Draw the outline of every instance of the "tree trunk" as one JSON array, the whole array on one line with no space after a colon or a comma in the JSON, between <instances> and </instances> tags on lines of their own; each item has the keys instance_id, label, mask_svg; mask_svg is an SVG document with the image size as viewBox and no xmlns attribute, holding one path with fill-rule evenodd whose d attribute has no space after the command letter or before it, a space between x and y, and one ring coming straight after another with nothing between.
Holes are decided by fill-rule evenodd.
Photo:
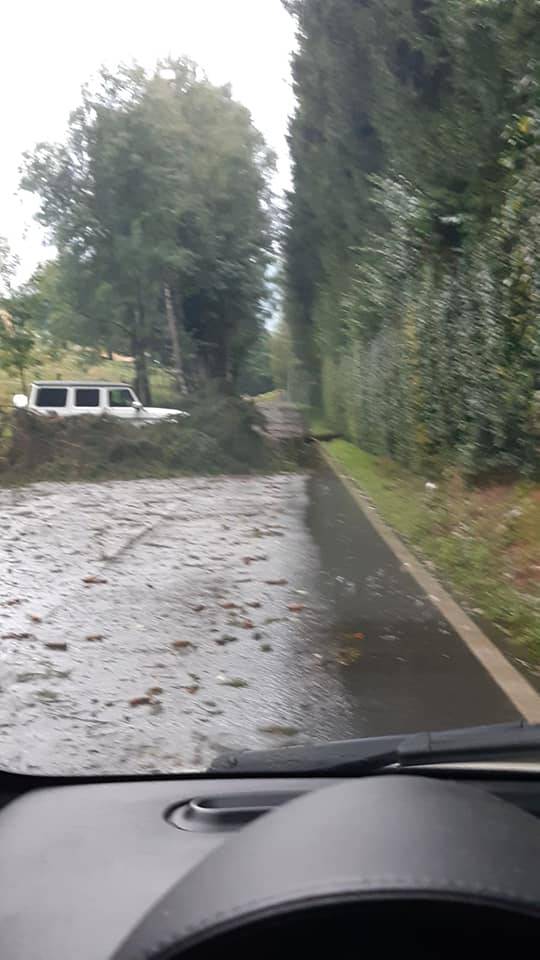
<instances>
[{"instance_id":1,"label":"tree trunk","mask_svg":"<svg viewBox=\"0 0 540 960\"><path fill-rule=\"evenodd\" d=\"M19 375L22 391L25 394L27 394L27 387L25 373L25 369L22 365L19 369Z\"/></svg>"},{"instance_id":2,"label":"tree trunk","mask_svg":"<svg viewBox=\"0 0 540 960\"><path fill-rule=\"evenodd\" d=\"M180 342L176 317L170 288L168 283L164 283L163 288L166 318L172 349L175 381L180 394L184 395L188 392L184 374Z\"/></svg>"},{"instance_id":3,"label":"tree trunk","mask_svg":"<svg viewBox=\"0 0 540 960\"><path fill-rule=\"evenodd\" d=\"M144 406L150 406L152 401L145 354L143 351L135 353L135 365L136 391L140 400Z\"/></svg>"},{"instance_id":4,"label":"tree trunk","mask_svg":"<svg viewBox=\"0 0 540 960\"><path fill-rule=\"evenodd\" d=\"M232 353L229 338L226 331L225 335L224 350L224 372L226 383L233 383L233 372Z\"/></svg>"},{"instance_id":5,"label":"tree trunk","mask_svg":"<svg viewBox=\"0 0 540 960\"><path fill-rule=\"evenodd\" d=\"M131 338L131 349L135 364L135 390L140 401L146 406L151 404L151 394L145 355L144 348L144 342L140 335L140 314L136 308L133 315L133 320Z\"/></svg>"},{"instance_id":6,"label":"tree trunk","mask_svg":"<svg viewBox=\"0 0 540 960\"><path fill-rule=\"evenodd\" d=\"M229 306L225 302L224 306L223 345L223 374L224 378L227 383L232 383L234 379L234 362L232 344L235 329L234 318L231 322Z\"/></svg>"}]
</instances>

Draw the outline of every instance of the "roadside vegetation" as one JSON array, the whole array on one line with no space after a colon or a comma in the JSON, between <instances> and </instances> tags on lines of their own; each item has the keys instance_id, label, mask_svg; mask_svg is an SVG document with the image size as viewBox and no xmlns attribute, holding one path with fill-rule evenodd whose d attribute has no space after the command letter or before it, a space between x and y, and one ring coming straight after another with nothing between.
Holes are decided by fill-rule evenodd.
<instances>
[{"instance_id":1,"label":"roadside vegetation","mask_svg":"<svg viewBox=\"0 0 540 960\"><path fill-rule=\"evenodd\" d=\"M344 440L335 440L324 444L324 448L339 468L354 481L370 499L380 514L430 567L475 616L491 622L511 641L513 654L539 677L540 671L535 665L540 663L540 558L538 554L540 535L540 491L533 483L522 480L513 483L469 486L455 470L446 471L434 489L426 488L424 480L386 457L377 457Z\"/></svg>"},{"instance_id":2,"label":"roadside vegetation","mask_svg":"<svg viewBox=\"0 0 540 960\"><path fill-rule=\"evenodd\" d=\"M290 196L286 240L286 318L291 332L295 362L301 362L312 405L321 409L329 428L371 453L387 456L421 475L437 474L451 464L470 480L499 482L502 476L538 476L539 418L534 396L540 382L540 37L536 1L390 0L360 4L351 0L289 0L298 25L298 48L292 63L298 107L290 128L294 189Z\"/></svg>"},{"instance_id":3,"label":"roadside vegetation","mask_svg":"<svg viewBox=\"0 0 540 960\"><path fill-rule=\"evenodd\" d=\"M272 197L269 185L275 162L245 107L232 98L229 86L217 87L188 59L160 61L150 72L135 65L106 69L83 90L62 142L37 144L24 158L21 189L34 195L38 217L56 251L55 258L41 265L27 282L17 285L17 261L0 236L0 483L49 479L82 479L266 470L283 462L261 432L261 414L239 398L273 389L271 362L272 337L265 326L276 296L269 268L273 257ZM136 430L111 418L39 419L12 413L12 394L27 392L33 379L98 379L131 383L143 404L190 410L190 420Z\"/></svg>"}]
</instances>

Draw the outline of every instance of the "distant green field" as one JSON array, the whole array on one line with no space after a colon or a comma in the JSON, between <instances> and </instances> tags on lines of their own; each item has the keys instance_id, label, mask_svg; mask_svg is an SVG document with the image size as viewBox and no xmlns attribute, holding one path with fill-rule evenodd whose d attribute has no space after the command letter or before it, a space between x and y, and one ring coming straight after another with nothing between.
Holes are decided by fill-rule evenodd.
<instances>
[{"instance_id":1,"label":"distant green field","mask_svg":"<svg viewBox=\"0 0 540 960\"><path fill-rule=\"evenodd\" d=\"M25 372L28 385L35 379L97 379L132 382L134 376L133 363L123 361L114 361L99 357L96 351L73 347L52 358L45 353ZM149 365L153 404L159 405L173 405L177 402L172 387L172 382L166 371ZM21 392L21 384L17 377L0 369L0 408L11 408L13 394Z\"/></svg>"}]
</instances>

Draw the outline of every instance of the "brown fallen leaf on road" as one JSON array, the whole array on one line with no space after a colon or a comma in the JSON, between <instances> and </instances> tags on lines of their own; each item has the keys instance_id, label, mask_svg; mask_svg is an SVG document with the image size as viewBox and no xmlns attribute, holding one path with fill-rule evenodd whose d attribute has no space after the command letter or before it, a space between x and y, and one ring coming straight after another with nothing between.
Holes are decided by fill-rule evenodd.
<instances>
[{"instance_id":1,"label":"brown fallen leaf on road","mask_svg":"<svg viewBox=\"0 0 540 960\"><path fill-rule=\"evenodd\" d=\"M36 638L32 633L26 632L12 632L2 635L2 639L24 640L28 640L30 639L35 640Z\"/></svg>"},{"instance_id":2,"label":"brown fallen leaf on road","mask_svg":"<svg viewBox=\"0 0 540 960\"><path fill-rule=\"evenodd\" d=\"M360 651L354 648L346 648L338 651L336 662L340 665L345 666L349 666L361 658L362 655Z\"/></svg>"},{"instance_id":3,"label":"brown fallen leaf on road","mask_svg":"<svg viewBox=\"0 0 540 960\"><path fill-rule=\"evenodd\" d=\"M288 584L288 580L284 578L280 578L278 579L271 579L266 581L266 584L269 585L283 586Z\"/></svg>"},{"instance_id":4,"label":"brown fallen leaf on road","mask_svg":"<svg viewBox=\"0 0 540 960\"><path fill-rule=\"evenodd\" d=\"M96 642L104 640L104 636L100 634L93 634L91 635L87 635L85 638L86 641L91 642Z\"/></svg>"},{"instance_id":5,"label":"brown fallen leaf on road","mask_svg":"<svg viewBox=\"0 0 540 960\"><path fill-rule=\"evenodd\" d=\"M2 605L5 606L12 606L19 605L23 601L19 598L15 598L4 601Z\"/></svg>"},{"instance_id":6,"label":"brown fallen leaf on road","mask_svg":"<svg viewBox=\"0 0 540 960\"><path fill-rule=\"evenodd\" d=\"M180 687L188 693L192 695L196 694L200 688L201 687L197 684L192 684L194 685Z\"/></svg>"},{"instance_id":7,"label":"brown fallen leaf on road","mask_svg":"<svg viewBox=\"0 0 540 960\"><path fill-rule=\"evenodd\" d=\"M172 647L179 650L191 649L195 649L195 645L190 641L182 640L177 641L173 642Z\"/></svg>"},{"instance_id":8,"label":"brown fallen leaf on road","mask_svg":"<svg viewBox=\"0 0 540 960\"><path fill-rule=\"evenodd\" d=\"M221 601L219 605L224 609L228 610L229 609L236 609L238 605L235 603L231 601Z\"/></svg>"},{"instance_id":9,"label":"brown fallen leaf on road","mask_svg":"<svg viewBox=\"0 0 540 960\"><path fill-rule=\"evenodd\" d=\"M262 605L261 601L256 600L258 601L248 601L246 605L252 608L260 608Z\"/></svg>"},{"instance_id":10,"label":"brown fallen leaf on road","mask_svg":"<svg viewBox=\"0 0 540 960\"><path fill-rule=\"evenodd\" d=\"M53 650L67 650L67 642L59 641L49 641L44 644L46 648Z\"/></svg>"},{"instance_id":11,"label":"brown fallen leaf on road","mask_svg":"<svg viewBox=\"0 0 540 960\"><path fill-rule=\"evenodd\" d=\"M198 613L204 611L205 609L205 605L200 604L192 608L194 613L195 612Z\"/></svg>"},{"instance_id":12,"label":"brown fallen leaf on road","mask_svg":"<svg viewBox=\"0 0 540 960\"><path fill-rule=\"evenodd\" d=\"M130 707L137 707L143 705L147 705L151 703L151 698L148 696L141 696L132 698L129 702Z\"/></svg>"},{"instance_id":13,"label":"brown fallen leaf on road","mask_svg":"<svg viewBox=\"0 0 540 960\"><path fill-rule=\"evenodd\" d=\"M222 637L215 639L215 643L220 646L225 646L229 644L234 642L238 642L238 637L226 635Z\"/></svg>"},{"instance_id":14,"label":"brown fallen leaf on road","mask_svg":"<svg viewBox=\"0 0 540 960\"><path fill-rule=\"evenodd\" d=\"M42 621L42 617L36 614L30 614L30 620L35 623L41 623Z\"/></svg>"},{"instance_id":15,"label":"brown fallen leaf on road","mask_svg":"<svg viewBox=\"0 0 540 960\"><path fill-rule=\"evenodd\" d=\"M256 562L257 558L255 557L250 556L246 556L242 558L242 562L246 565L248 565L252 563L252 562Z\"/></svg>"},{"instance_id":16,"label":"brown fallen leaf on road","mask_svg":"<svg viewBox=\"0 0 540 960\"><path fill-rule=\"evenodd\" d=\"M246 620L242 621L241 626L244 629L253 629L255 625L254 624L250 619L244 619Z\"/></svg>"},{"instance_id":17,"label":"brown fallen leaf on road","mask_svg":"<svg viewBox=\"0 0 540 960\"><path fill-rule=\"evenodd\" d=\"M288 606L289 611L294 612L300 612L304 610L305 608L305 604L297 603L289 603Z\"/></svg>"},{"instance_id":18,"label":"brown fallen leaf on road","mask_svg":"<svg viewBox=\"0 0 540 960\"><path fill-rule=\"evenodd\" d=\"M163 693L163 689L158 686L154 686L156 687L152 687L147 690L147 695L151 697L156 696Z\"/></svg>"},{"instance_id":19,"label":"brown fallen leaf on road","mask_svg":"<svg viewBox=\"0 0 540 960\"><path fill-rule=\"evenodd\" d=\"M106 578L101 577L97 575L89 575L83 578L83 582L85 585L104 584L108 582Z\"/></svg>"},{"instance_id":20,"label":"brown fallen leaf on road","mask_svg":"<svg viewBox=\"0 0 540 960\"><path fill-rule=\"evenodd\" d=\"M357 632L353 634L353 639L357 640L361 640L365 639L365 635L361 632Z\"/></svg>"}]
</instances>

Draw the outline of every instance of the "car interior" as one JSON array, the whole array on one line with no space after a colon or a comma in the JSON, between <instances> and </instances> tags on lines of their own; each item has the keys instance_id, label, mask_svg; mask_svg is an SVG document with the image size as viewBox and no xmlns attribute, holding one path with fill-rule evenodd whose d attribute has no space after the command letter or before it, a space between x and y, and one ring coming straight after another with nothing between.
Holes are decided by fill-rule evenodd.
<instances>
[{"instance_id":1,"label":"car interior","mask_svg":"<svg viewBox=\"0 0 540 960\"><path fill-rule=\"evenodd\" d=\"M222 755L207 773L170 777L48 778L2 773L0 827L3 881L0 908L2 956L24 960L36 958L126 960L190 957L303 955L321 948L351 955L361 947L394 949L407 943L417 956L451 957L460 949L493 949L538 943L540 928L540 786L537 763L516 762L514 754L538 741L539 728L527 727L522 745L520 725L508 725L508 730L486 732L499 751L491 750L484 730L466 763L452 757L468 756L447 738L425 751L422 738L384 738L361 741L362 759L355 758L355 741L311 747ZM492 759L506 752L512 763Z\"/></svg>"}]
</instances>

